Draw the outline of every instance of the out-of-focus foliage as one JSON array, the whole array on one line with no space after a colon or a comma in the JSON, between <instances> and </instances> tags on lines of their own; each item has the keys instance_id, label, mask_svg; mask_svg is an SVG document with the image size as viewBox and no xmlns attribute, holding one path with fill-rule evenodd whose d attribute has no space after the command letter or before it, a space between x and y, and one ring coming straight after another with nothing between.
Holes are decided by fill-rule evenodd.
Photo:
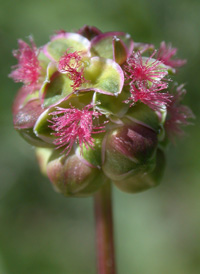
<instances>
[{"instance_id":1,"label":"out-of-focus foliage","mask_svg":"<svg viewBox=\"0 0 200 274\"><path fill-rule=\"evenodd\" d=\"M188 59L187 65L180 70L178 81L186 83L187 94L184 102L192 108L196 116L195 125L187 128L187 135L183 140L178 140L175 148L171 147L168 152L168 163L163 182L157 189L135 195L130 195L114 190L114 211L118 268L120 273L157 274L166 274L170 273L183 274L195 274L200 273L200 219L199 211L200 205L200 147L199 143L200 135L199 103L200 99L199 87L200 39L199 33L200 25L199 15L200 11L200 2L196 0L181 0L171 1L157 0L149 1L145 0L101 1L83 0L31 1L19 0L14 2L10 0L5 1L0 0L0 47L1 51L0 80L0 123L1 127L0 138L0 274L65 274L95 274L95 251L93 210L92 198L75 199L62 197L53 191L47 179L43 178L38 169L33 151L17 134L12 127L11 105L18 86L6 77L10 72L10 67L16 62L12 56L11 51L17 47L17 38L25 39L29 34L33 34L38 47L48 41L48 37L54 30L63 29L70 31L76 30L85 24L96 26L104 31L116 30L129 32L135 40L159 45L160 41L172 42L173 46L179 48L178 57Z\"/></svg>"}]
</instances>

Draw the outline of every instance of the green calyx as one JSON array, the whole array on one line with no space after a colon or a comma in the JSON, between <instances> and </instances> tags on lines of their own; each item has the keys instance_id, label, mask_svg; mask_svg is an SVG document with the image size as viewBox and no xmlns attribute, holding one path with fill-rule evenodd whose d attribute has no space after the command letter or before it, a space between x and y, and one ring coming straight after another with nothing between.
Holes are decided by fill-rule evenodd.
<instances>
[{"instance_id":1,"label":"green calyx","mask_svg":"<svg viewBox=\"0 0 200 274\"><path fill-rule=\"evenodd\" d=\"M82 162L76 154L70 154L67 158L65 155L61 155L58 151L54 151L48 160L46 167L46 171L48 176L56 190L66 196L82 197L90 195L97 191L101 186L105 183L106 179L102 172L97 168L92 167L83 161Z\"/></svg>"},{"instance_id":2,"label":"green calyx","mask_svg":"<svg viewBox=\"0 0 200 274\"><path fill-rule=\"evenodd\" d=\"M146 172L151 168L152 162L157 146L158 142L156 133L151 129L140 124L132 123L129 122L113 130L108 134L106 143L105 152L105 160L102 167L105 174L112 180L119 178L123 178L127 177L130 173L136 174L141 171Z\"/></svg>"},{"instance_id":3,"label":"green calyx","mask_svg":"<svg viewBox=\"0 0 200 274\"><path fill-rule=\"evenodd\" d=\"M150 188L155 187L159 184L163 176L165 165L165 159L163 151L159 149L157 149L154 161L154 166L153 164L152 169L147 172L142 171L136 174L131 174L126 178L121 180L117 180L117 178L112 182L121 190L128 193L137 193L146 190Z\"/></svg>"}]
</instances>

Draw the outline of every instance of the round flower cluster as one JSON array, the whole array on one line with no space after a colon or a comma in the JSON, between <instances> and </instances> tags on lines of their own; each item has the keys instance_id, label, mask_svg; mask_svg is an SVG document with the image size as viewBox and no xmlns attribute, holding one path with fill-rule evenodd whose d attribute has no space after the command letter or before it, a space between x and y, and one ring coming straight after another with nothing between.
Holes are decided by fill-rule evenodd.
<instances>
[{"instance_id":1,"label":"round flower cluster","mask_svg":"<svg viewBox=\"0 0 200 274\"><path fill-rule=\"evenodd\" d=\"M182 133L181 125L188 125L188 119L193 117L191 110L180 103L185 91L183 85L176 86L171 79L179 67L185 64L185 60L173 58L176 53L176 49L162 42L157 52L152 44L136 43L129 34L121 32L109 32L103 33L95 27L85 26L75 33L60 31L55 34L46 45L37 48L32 38L30 38L30 45L19 39L19 49L12 53L18 59L18 63L13 69L10 75L16 82L24 83L16 96L13 106L14 127L27 142L36 147L36 153L42 172L47 175L57 190L67 196L84 196L91 195L103 185L111 181L120 189L127 192L138 192L157 185L161 179L165 163L164 150L169 140Z\"/></svg>"}]
</instances>

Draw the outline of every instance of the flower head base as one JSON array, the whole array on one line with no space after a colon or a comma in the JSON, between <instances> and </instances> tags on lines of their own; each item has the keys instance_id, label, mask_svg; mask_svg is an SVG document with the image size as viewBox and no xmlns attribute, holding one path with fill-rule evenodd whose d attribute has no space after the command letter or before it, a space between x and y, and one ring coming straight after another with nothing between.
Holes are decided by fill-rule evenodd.
<instances>
[{"instance_id":1,"label":"flower head base","mask_svg":"<svg viewBox=\"0 0 200 274\"><path fill-rule=\"evenodd\" d=\"M17 58L19 63L15 66L13 66L13 70L9 76L14 79L15 82L22 82L26 85L30 86L33 90L38 83L38 79L40 74L40 70L41 68L37 57L38 55L38 51L34 43L32 38L30 38L31 46L30 46L22 40L18 41L19 46L18 50L13 51L13 56Z\"/></svg>"},{"instance_id":2,"label":"flower head base","mask_svg":"<svg viewBox=\"0 0 200 274\"><path fill-rule=\"evenodd\" d=\"M84 144L86 148L94 146L94 139L92 138L92 134L104 132L105 130L104 126L94 126L93 123L95 118L100 118L98 117L102 114L92 109L94 108L92 104L86 106L81 110L77 109L73 107L65 109L63 108L57 107L57 110L49 114L54 117L49 121L54 125L49 126L56 132L52 134L56 137L54 143L58 148L65 147L63 151L68 155L74 143L78 143L82 151L82 147Z\"/></svg>"},{"instance_id":3,"label":"flower head base","mask_svg":"<svg viewBox=\"0 0 200 274\"><path fill-rule=\"evenodd\" d=\"M171 44L170 44L167 46L165 42L163 42L160 44L160 48L157 54L157 59L161 61L166 65L171 66L173 68L180 67L186 64L187 61L186 60L176 59L172 59L172 58L175 54L176 56L177 50L176 48L172 48Z\"/></svg>"},{"instance_id":4,"label":"flower head base","mask_svg":"<svg viewBox=\"0 0 200 274\"><path fill-rule=\"evenodd\" d=\"M85 26L75 33L71 33L61 30L51 37L50 41L38 51L32 39L30 46L23 41L19 39L19 50L13 52L19 63L9 75L17 82L23 82L24 86L19 91L13 106L14 127L27 142L37 147L37 154L42 172L47 175L57 190L67 196L90 196L104 184L110 181L123 191L134 193L158 185L164 169L164 146L174 133L179 135L183 134L180 126L189 124L188 118L194 118L191 110L179 103L185 92L182 85L177 88L176 93L172 92L172 82L169 78L169 74L178 72L173 68L183 65L186 61L172 58L177 51L163 42L157 54L154 45L134 42L129 34L121 32L111 32L103 33L95 27Z\"/></svg>"},{"instance_id":5,"label":"flower head base","mask_svg":"<svg viewBox=\"0 0 200 274\"><path fill-rule=\"evenodd\" d=\"M84 83L86 82L86 79L84 78L83 71L82 61L81 52L77 52L77 51L70 53L69 54L67 50L64 55L60 58L58 68L61 73L66 73L66 74L69 78L69 79L73 81L73 84L70 86L74 89L72 90L76 90L79 87Z\"/></svg>"}]
</instances>

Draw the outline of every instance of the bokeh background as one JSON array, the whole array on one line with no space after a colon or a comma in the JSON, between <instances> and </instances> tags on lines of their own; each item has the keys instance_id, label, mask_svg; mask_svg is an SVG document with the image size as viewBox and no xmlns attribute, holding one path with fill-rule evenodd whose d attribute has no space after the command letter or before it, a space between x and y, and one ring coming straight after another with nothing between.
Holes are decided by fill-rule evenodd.
<instances>
[{"instance_id":1,"label":"bokeh background","mask_svg":"<svg viewBox=\"0 0 200 274\"><path fill-rule=\"evenodd\" d=\"M38 46L46 43L55 30L64 29L68 31L76 30L85 24L94 25L104 31L122 31L129 32L135 41L153 43L158 47L161 41L172 42L173 46L179 48L178 57L188 59L187 65L181 69L176 79L180 83L185 83L188 91L183 102L191 107L196 116L195 124L186 128L186 137L178 141L175 147L169 148L167 156L167 166L163 182L159 187L137 195L125 194L114 188L113 198L114 202L114 214L117 261L119 273L128 274L195 274L200 273L200 129L200 94L199 90L200 82L199 70L200 64L200 1L196 0L122 0L103 0L99 1L91 0L36 0L32 1L22 0L0 0L0 185L0 274L95 274L95 242L93 210L93 198L66 198L54 192L48 180L40 174L34 155L34 149L24 142L13 129L12 124L11 108L13 99L19 86L7 78L11 65L16 63L11 53L12 49L17 49L17 38L25 39L29 34L33 35Z\"/></svg>"}]
</instances>

